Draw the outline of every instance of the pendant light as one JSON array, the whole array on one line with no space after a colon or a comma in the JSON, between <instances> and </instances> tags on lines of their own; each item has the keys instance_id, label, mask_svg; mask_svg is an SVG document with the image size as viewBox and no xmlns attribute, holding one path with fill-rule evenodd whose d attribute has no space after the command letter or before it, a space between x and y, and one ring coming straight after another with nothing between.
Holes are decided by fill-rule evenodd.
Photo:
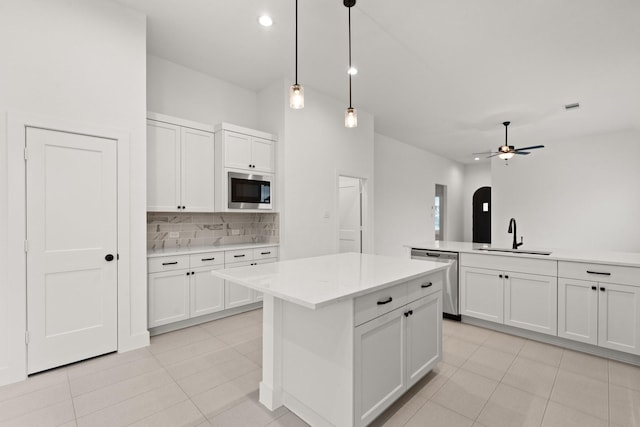
<instances>
[{"instance_id":1,"label":"pendant light","mask_svg":"<svg viewBox=\"0 0 640 427\"><path fill-rule=\"evenodd\" d=\"M290 108L295 109L300 109L304 108L304 88L299 84L297 79L298 71L298 0L295 0L295 82L290 88L289 100L290 102Z\"/></svg>"},{"instance_id":2,"label":"pendant light","mask_svg":"<svg viewBox=\"0 0 640 427\"><path fill-rule=\"evenodd\" d=\"M345 113L345 127L350 128L357 127L357 113L356 109L352 107L352 91L351 87L352 83L352 73L348 73L349 77L349 106ZM351 59L351 8L356 4L356 0L343 0L344 6L348 8L348 21L349 43L349 70L352 70Z\"/></svg>"}]
</instances>

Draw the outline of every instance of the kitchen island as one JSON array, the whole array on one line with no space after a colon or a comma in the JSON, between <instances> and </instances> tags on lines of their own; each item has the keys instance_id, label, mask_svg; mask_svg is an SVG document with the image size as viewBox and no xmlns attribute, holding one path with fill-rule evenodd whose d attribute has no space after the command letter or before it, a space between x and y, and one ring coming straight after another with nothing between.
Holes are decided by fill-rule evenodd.
<instances>
[{"instance_id":1,"label":"kitchen island","mask_svg":"<svg viewBox=\"0 0 640 427\"><path fill-rule=\"evenodd\" d=\"M312 426L360 426L368 424L435 366L442 356L442 284L445 265L428 262L366 254L346 253L280 262L256 266L214 271L214 275L264 293L263 332L263 376L260 386L260 402L272 410L284 405Z\"/></svg>"}]
</instances>

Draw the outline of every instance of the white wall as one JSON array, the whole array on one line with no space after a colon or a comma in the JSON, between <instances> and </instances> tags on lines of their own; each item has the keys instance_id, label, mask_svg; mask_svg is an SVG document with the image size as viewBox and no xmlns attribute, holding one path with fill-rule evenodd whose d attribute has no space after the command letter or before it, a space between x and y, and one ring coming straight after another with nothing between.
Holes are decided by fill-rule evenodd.
<instances>
[{"instance_id":1,"label":"white wall","mask_svg":"<svg viewBox=\"0 0 640 427\"><path fill-rule=\"evenodd\" d=\"M435 192L435 184L446 185L447 202L445 240L460 241L463 235L463 196L464 166L460 164L383 135L375 134L375 219L375 249L377 254L405 256L403 245L415 242L434 240L434 230L433 207Z\"/></svg>"},{"instance_id":2,"label":"white wall","mask_svg":"<svg viewBox=\"0 0 640 427\"><path fill-rule=\"evenodd\" d=\"M492 245L509 245L512 236L506 233L509 218L513 217L517 220L518 236L524 236L525 247L593 249L640 252L640 169L640 131L595 136L572 141L558 141L542 142L547 148L537 150L527 157L511 160L509 166L504 166L504 161L494 160L492 166L492 198L493 204L492 229Z\"/></svg>"},{"instance_id":3,"label":"white wall","mask_svg":"<svg viewBox=\"0 0 640 427\"><path fill-rule=\"evenodd\" d=\"M212 125L222 122L226 122L251 128L257 128L257 96L256 92L243 88L153 55L147 55L147 109L154 112L161 113Z\"/></svg>"},{"instance_id":4,"label":"white wall","mask_svg":"<svg viewBox=\"0 0 640 427\"><path fill-rule=\"evenodd\" d=\"M24 349L24 329L20 330L23 319L9 319L10 308L19 303L24 310L24 294L9 298L8 291L24 285L8 282L8 260L24 254L22 246L8 247L9 209L17 209L8 202L8 146L18 146L25 141L7 140L6 113L17 112L50 116L55 118L125 131L130 137L130 218L130 242L119 242L129 247L131 294L120 297L130 300L131 325L125 325L128 335L119 337L119 348L130 348L148 343L146 324L146 193L145 164L146 160L145 101L146 26L144 16L107 0L3 0L0 6L0 50L2 57L0 73L0 153L0 382L12 376L4 376L16 366L8 366L12 351Z\"/></svg>"},{"instance_id":5,"label":"white wall","mask_svg":"<svg viewBox=\"0 0 640 427\"><path fill-rule=\"evenodd\" d=\"M344 128L344 111L347 105L305 86L305 107L301 110L293 110L288 107L287 82L278 82L259 95L259 116L264 115L263 128L276 133L280 128L278 146L278 172L283 178L278 203L281 213L281 259L288 259L336 253L338 248L338 173L368 178L369 188L373 188L373 116L363 111L358 110L358 127L354 129ZM367 217L370 223L367 250L371 253L373 242L373 191L369 191ZM283 108L284 116L275 115L264 109Z\"/></svg>"},{"instance_id":6,"label":"white wall","mask_svg":"<svg viewBox=\"0 0 640 427\"><path fill-rule=\"evenodd\" d=\"M491 162L483 162L475 164L468 164L464 166L464 177L463 204L464 208L463 213L463 241L472 242L473 238L473 196L476 190L482 187L491 186Z\"/></svg>"}]
</instances>

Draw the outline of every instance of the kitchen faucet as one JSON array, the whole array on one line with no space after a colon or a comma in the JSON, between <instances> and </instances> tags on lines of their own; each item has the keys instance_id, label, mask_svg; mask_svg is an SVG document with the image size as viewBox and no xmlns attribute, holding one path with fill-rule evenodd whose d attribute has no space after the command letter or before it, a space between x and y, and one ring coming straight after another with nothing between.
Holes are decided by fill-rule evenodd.
<instances>
[{"instance_id":1,"label":"kitchen faucet","mask_svg":"<svg viewBox=\"0 0 640 427\"><path fill-rule=\"evenodd\" d=\"M519 246L523 245L523 238L521 235L521 240L518 244L517 239L516 222L515 218L511 218L509 223L508 232L509 233L513 233L513 238L512 249L518 249Z\"/></svg>"}]
</instances>

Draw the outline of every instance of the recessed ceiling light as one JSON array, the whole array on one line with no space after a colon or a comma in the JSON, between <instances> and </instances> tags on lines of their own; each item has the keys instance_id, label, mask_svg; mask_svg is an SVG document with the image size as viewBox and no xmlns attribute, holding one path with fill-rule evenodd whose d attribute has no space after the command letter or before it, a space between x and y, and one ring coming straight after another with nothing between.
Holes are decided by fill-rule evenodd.
<instances>
[{"instance_id":1,"label":"recessed ceiling light","mask_svg":"<svg viewBox=\"0 0 640 427\"><path fill-rule=\"evenodd\" d=\"M348 74L352 75L356 75L358 72L357 68L356 68L352 66L353 67L350 67L347 71Z\"/></svg>"},{"instance_id":2,"label":"recessed ceiling light","mask_svg":"<svg viewBox=\"0 0 640 427\"><path fill-rule=\"evenodd\" d=\"M479 161L481 159L479 157L475 157L474 159L475 161Z\"/></svg>"},{"instance_id":3,"label":"recessed ceiling light","mask_svg":"<svg viewBox=\"0 0 640 427\"><path fill-rule=\"evenodd\" d=\"M273 25L273 21L272 18L267 15L263 15L259 17L258 21L260 24L261 25L265 27L269 27Z\"/></svg>"}]
</instances>

